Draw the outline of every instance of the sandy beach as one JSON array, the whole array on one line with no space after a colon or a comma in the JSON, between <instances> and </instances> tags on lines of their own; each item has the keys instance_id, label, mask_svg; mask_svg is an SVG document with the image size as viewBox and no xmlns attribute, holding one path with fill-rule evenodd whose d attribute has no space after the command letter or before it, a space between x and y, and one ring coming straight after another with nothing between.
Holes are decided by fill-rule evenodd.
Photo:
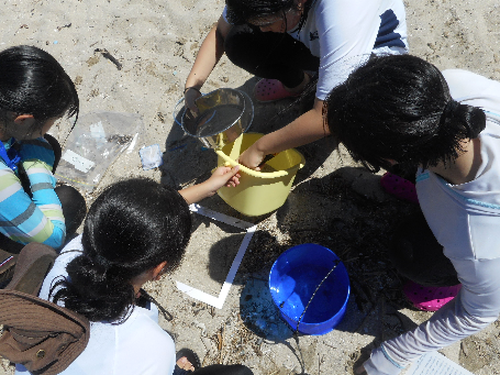
<instances>
[{"instance_id":1,"label":"sandy beach","mask_svg":"<svg viewBox=\"0 0 500 375\"><path fill-rule=\"evenodd\" d=\"M162 318L160 323L175 339L178 348L188 347L197 352L205 365L217 363L243 363L258 375L319 374L352 374L353 366L372 348L428 319L433 314L412 309L401 293L402 282L384 254L395 223L416 208L384 194L379 185L379 178L354 164L342 148L336 151L332 139L326 139L299 149L306 157L306 167L299 172L293 189L285 205L271 214L255 218L243 216L215 196L200 203L204 207L249 223L255 231L221 309L188 296L177 288L177 282L190 283L209 294L217 296L247 230L209 219L194 213L194 233L185 262L176 273L147 288L174 317L170 322ZM184 134L174 120L174 109L183 92L184 83L203 39L220 15L224 0L60 0L9 0L2 3L0 49L21 44L35 45L51 53L62 65L77 85L81 116L104 111L136 116L140 134L130 152L124 152L110 165L93 190L83 190L89 205L106 185L121 179L142 175L178 188L206 179L217 163L215 153ZM323 336L300 336L297 343L288 326L281 320L269 294L267 282L270 267L279 255L289 247L308 242L317 243L332 249L344 261L351 279L352 293L345 318L335 330ZM500 81L500 5L494 0L422 0L406 2L410 51L443 69L460 67ZM447 357L477 375L500 374L500 324L496 322L484 331L442 351ZM235 67L224 56L201 91L206 92L223 87L239 88L251 95L257 78ZM299 108L290 101L256 105L252 131L267 132L286 123ZM162 167L144 171L138 151L141 147L159 144L164 162ZM67 137L71 123L64 122L53 130L61 142ZM13 367L3 360L0 373L14 374Z\"/></svg>"}]
</instances>

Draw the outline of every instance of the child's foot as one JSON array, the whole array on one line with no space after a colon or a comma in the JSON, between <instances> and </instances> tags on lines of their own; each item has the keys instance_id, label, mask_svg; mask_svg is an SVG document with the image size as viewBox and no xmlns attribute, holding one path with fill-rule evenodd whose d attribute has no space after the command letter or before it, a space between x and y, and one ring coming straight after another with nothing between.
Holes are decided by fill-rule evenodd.
<instances>
[{"instance_id":1,"label":"child's foot","mask_svg":"<svg viewBox=\"0 0 500 375\"><path fill-rule=\"evenodd\" d=\"M183 348L177 352L176 357L176 361L177 359L176 365L174 369L173 375L185 375L195 371L199 369L201 365L200 361L196 353L189 349Z\"/></svg>"},{"instance_id":2,"label":"child's foot","mask_svg":"<svg viewBox=\"0 0 500 375\"><path fill-rule=\"evenodd\" d=\"M291 97L296 97L300 95L310 81L310 76L306 73L304 73L304 78L303 82L299 85L293 88L289 88L285 86L282 82L276 79L261 79L256 85L254 89L254 95L257 101L264 102L269 102Z\"/></svg>"},{"instance_id":3,"label":"child's foot","mask_svg":"<svg viewBox=\"0 0 500 375\"><path fill-rule=\"evenodd\" d=\"M461 284L453 286L441 287L428 287L420 285L411 281L409 281L403 288L403 292L408 299L408 300L412 302L415 308L425 311L436 311L456 297L461 288Z\"/></svg>"},{"instance_id":4,"label":"child's foot","mask_svg":"<svg viewBox=\"0 0 500 375\"><path fill-rule=\"evenodd\" d=\"M195 369L191 362L185 356L180 358L179 358L176 363L176 364L180 369L188 372L192 372L196 370Z\"/></svg>"},{"instance_id":5,"label":"child's foot","mask_svg":"<svg viewBox=\"0 0 500 375\"><path fill-rule=\"evenodd\" d=\"M381 185L386 192L400 199L408 201L414 203L418 204L418 199L416 191L415 186L412 182L404 178L389 172L386 172L382 177L380 181Z\"/></svg>"}]
</instances>

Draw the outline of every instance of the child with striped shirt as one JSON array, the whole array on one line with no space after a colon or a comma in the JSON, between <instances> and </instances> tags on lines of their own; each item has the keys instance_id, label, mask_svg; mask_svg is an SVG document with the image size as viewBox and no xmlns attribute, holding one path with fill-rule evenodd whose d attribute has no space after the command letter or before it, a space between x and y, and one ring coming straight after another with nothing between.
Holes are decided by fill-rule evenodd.
<instances>
[{"instance_id":1,"label":"child with striped shirt","mask_svg":"<svg viewBox=\"0 0 500 375\"><path fill-rule=\"evenodd\" d=\"M16 253L26 244L32 242L44 243L56 249L62 248L66 237L78 228L86 213L85 200L76 190L68 186L56 186L56 180L53 174L62 151L57 141L46 133L56 121L65 115L72 116L78 114L79 102L75 86L64 70L52 56L39 48L28 46L18 46L6 49L0 53L0 249L10 252Z\"/></svg>"}]
</instances>

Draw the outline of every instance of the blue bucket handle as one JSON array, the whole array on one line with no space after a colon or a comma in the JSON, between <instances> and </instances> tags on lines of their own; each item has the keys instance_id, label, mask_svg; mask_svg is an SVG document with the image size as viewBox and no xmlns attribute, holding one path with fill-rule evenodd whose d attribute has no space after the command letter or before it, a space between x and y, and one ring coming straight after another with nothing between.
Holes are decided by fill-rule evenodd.
<instances>
[{"instance_id":1,"label":"blue bucket handle","mask_svg":"<svg viewBox=\"0 0 500 375\"><path fill-rule=\"evenodd\" d=\"M318 285L312 295L300 316L298 320L297 325L295 332L295 334L298 334L300 324L313 299L320 288L327 279L339 265L342 261L339 259L334 260L334 265ZM286 300L282 302L283 305Z\"/></svg>"},{"instance_id":2,"label":"blue bucket handle","mask_svg":"<svg viewBox=\"0 0 500 375\"><path fill-rule=\"evenodd\" d=\"M178 113L177 107L178 107L180 103L184 101L184 97L182 97L182 98L178 100L174 108L173 115L174 120L184 131L184 129L181 123L177 120L177 116L179 112ZM185 108L182 115L183 117L186 110Z\"/></svg>"}]
</instances>

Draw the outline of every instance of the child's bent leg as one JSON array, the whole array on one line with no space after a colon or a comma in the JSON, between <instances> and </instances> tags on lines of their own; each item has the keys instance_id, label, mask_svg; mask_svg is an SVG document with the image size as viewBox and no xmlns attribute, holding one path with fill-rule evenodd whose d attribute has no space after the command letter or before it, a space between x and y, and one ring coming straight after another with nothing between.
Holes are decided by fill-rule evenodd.
<instances>
[{"instance_id":1,"label":"child's bent leg","mask_svg":"<svg viewBox=\"0 0 500 375\"><path fill-rule=\"evenodd\" d=\"M66 225L66 238L68 241L81 224L86 214L86 202L82 195L74 188L70 186L63 185L55 188L55 190L61 202Z\"/></svg>"},{"instance_id":2,"label":"child's bent leg","mask_svg":"<svg viewBox=\"0 0 500 375\"><path fill-rule=\"evenodd\" d=\"M63 185L55 188L55 190L61 202L66 225L66 238L69 240L81 224L86 214L86 202L82 195L74 188L70 186ZM51 146L54 152L55 160L53 168L54 173L61 158L62 152L59 142L52 136L46 133L44 137Z\"/></svg>"},{"instance_id":3,"label":"child's bent leg","mask_svg":"<svg viewBox=\"0 0 500 375\"><path fill-rule=\"evenodd\" d=\"M452 286L458 284L457 274L450 260L444 255L442 246L438 243L428 225L422 213L418 213L411 216L404 222L399 227L394 235L390 251L391 260L399 272L404 276L418 284L428 286Z\"/></svg>"},{"instance_id":4,"label":"child's bent leg","mask_svg":"<svg viewBox=\"0 0 500 375\"><path fill-rule=\"evenodd\" d=\"M232 28L225 41L225 50L228 57L234 64L259 77L277 79L283 83L286 87L291 88L299 86L304 80L304 70L316 71L319 66L319 58L312 55L307 47L302 43L294 39L289 35L285 33L262 32L256 27L248 25L241 25Z\"/></svg>"}]
</instances>

